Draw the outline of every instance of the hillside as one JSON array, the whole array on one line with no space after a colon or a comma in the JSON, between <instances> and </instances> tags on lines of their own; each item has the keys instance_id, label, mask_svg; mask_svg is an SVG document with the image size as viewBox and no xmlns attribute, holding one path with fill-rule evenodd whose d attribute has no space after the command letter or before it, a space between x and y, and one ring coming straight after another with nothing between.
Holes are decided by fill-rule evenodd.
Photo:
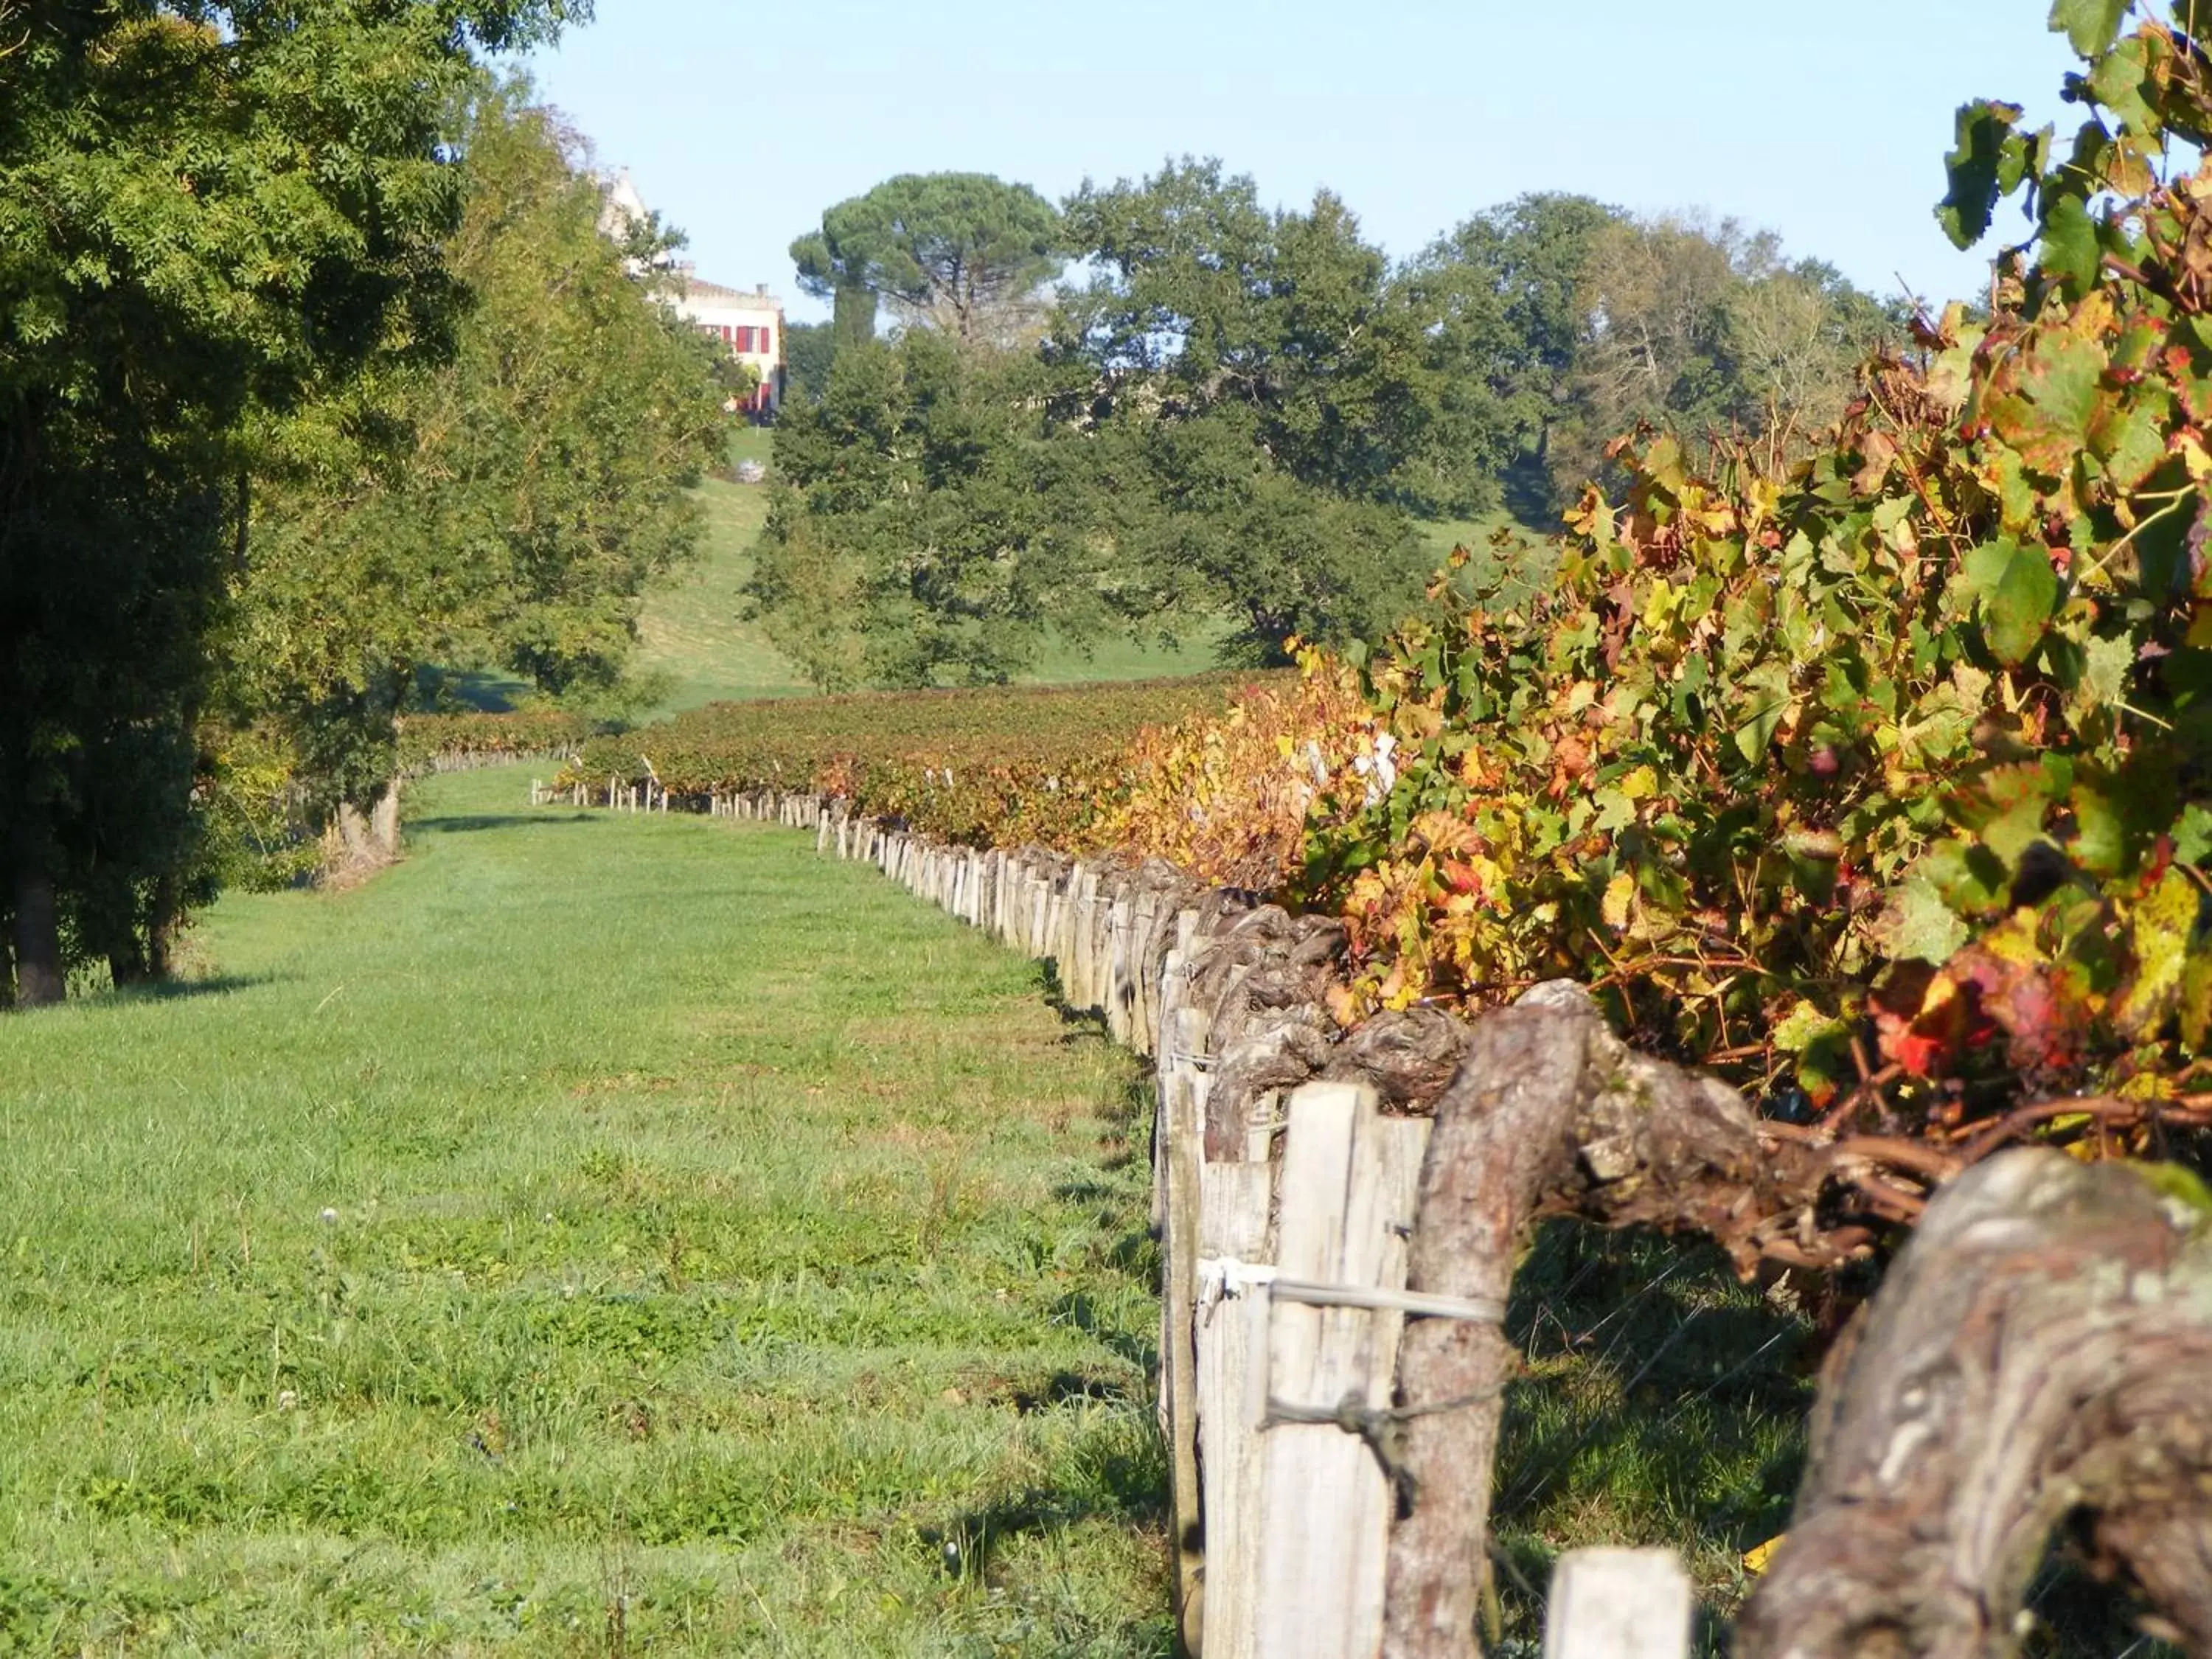
<instances>
[{"instance_id":1,"label":"hillside","mask_svg":"<svg viewBox=\"0 0 2212 1659\"><path fill-rule=\"evenodd\" d=\"M751 544L766 518L767 489L714 477L699 486L708 526L700 559L647 595L641 623L637 668L660 679L663 690L647 717L667 715L712 702L805 695L811 689L754 622L745 619L741 588L751 572ZM1215 667L1214 647L1226 628L1206 630L1174 647L1114 637L1081 646L1055 641L1023 683L1042 684L1141 680L1203 672ZM1443 521L1426 527L1439 559L1458 541L1481 541L1508 518L1503 514L1487 520ZM732 459L770 461L773 434L762 428L746 428L732 441Z\"/></svg>"}]
</instances>

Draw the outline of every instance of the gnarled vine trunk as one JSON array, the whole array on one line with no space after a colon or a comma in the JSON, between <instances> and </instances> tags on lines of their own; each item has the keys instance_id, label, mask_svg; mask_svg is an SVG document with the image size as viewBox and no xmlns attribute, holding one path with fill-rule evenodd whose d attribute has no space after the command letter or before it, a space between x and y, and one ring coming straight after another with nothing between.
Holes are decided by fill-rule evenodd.
<instances>
[{"instance_id":1,"label":"gnarled vine trunk","mask_svg":"<svg viewBox=\"0 0 2212 1659\"><path fill-rule=\"evenodd\" d=\"M2130 1571L2161 1618L2160 1632L2198 1654L2212 1653L2212 1210L2155 1172L2118 1164L2087 1167L2049 1149L2015 1149L1975 1168L1938 1194L1851 1340L1832 1355L1814 1421L1812 1457L1792 1529L1737 1626L1735 1650L1745 1659L1822 1659L1890 1652L1945 1659L2007 1659L2019 1649L2021 1601L2056 1527L2071 1520L2106 1567Z\"/></svg>"}]
</instances>

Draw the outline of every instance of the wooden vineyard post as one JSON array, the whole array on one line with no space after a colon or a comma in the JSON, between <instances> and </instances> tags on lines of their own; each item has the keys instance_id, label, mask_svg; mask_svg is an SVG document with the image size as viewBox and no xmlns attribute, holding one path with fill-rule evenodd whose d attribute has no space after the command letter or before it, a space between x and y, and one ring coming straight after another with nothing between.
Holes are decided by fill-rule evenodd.
<instances>
[{"instance_id":1,"label":"wooden vineyard post","mask_svg":"<svg viewBox=\"0 0 2212 1659\"><path fill-rule=\"evenodd\" d=\"M1140 1054L1152 1054L1157 1048L1157 988L1146 970L1156 958L1153 953L1154 932L1159 918L1160 894L1152 888L1139 888L1133 902L1131 915L1130 1010L1128 1045Z\"/></svg>"},{"instance_id":2,"label":"wooden vineyard post","mask_svg":"<svg viewBox=\"0 0 2212 1659\"><path fill-rule=\"evenodd\" d=\"M1389 1409L1402 1313L1337 1304L1318 1292L1308 1306L1291 1293L1294 1281L1346 1292L1403 1289L1407 1243L1429 1124L1424 1119L1382 1117L1372 1090L1342 1083L1314 1083L1297 1089L1289 1098L1267 1374L1268 1428L1261 1455L1266 1526L1258 1592L1257 1655L1294 1653L1370 1659L1380 1650L1388 1544L1395 1495L1372 1446L1336 1421L1336 1413Z\"/></svg>"},{"instance_id":3,"label":"wooden vineyard post","mask_svg":"<svg viewBox=\"0 0 2212 1659\"><path fill-rule=\"evenodd\" d=\"M1195 1651L1200 1613L1200 1588L1204 1537L1199 1464L1194 1322L1199 1249L1203 1122L1193 1067L1185 1055L1170 1049L1158 1057L1158 1136L1164 1152L1161 1254L1163 1270L1160 1415L1170 1458L1170 1550L1176 1613L1187 1649ZM1181 972L1180 957L1170 963L1170 972Z\"/></svg>"},{"instance_id":4,"label":"wooden vineyard post","mask_svg":"<svg viewBox=\"0 0 2212 1659\"><path fill-rule=\"evenodd\" d=\"M1662 1549L1587 1548L1564 1553L1553 1568L1547 1616L1544 1659L1683 1659L1689 1648L1692 1586L1674 1553Z\"/></svg>"},{"instance_id":5,"label":"wooden vineyard post","mask_svg":"<svg viewBox=\"0 0 2212 1659\"><path fill-rule=\"evenodd\" d=\"M1042 960L1049 951L1050 877L1042 870L1030 878L1025 939L1025 952L1032 961Z\"/></svg>"},{"instance_id":6,"label":"wooden vineyard post","mask_svg":"<svg viewBox=\"0 0 2212 1659\"><path fill-rule=\"evenodd\" d=\"M1126 890L1114 900L1109 911L1109 967L1107 989L1107 1023L1110 1036L1127 1044L1130 1035L1131 979L1133 965L1130 938L1133 909L1133 902Z\"/></svg>"},{"instance_id":7,"label":"wooden vineyard post","mask_svg":"<svg viewBox=\"0 0 2212 1659\"><path fill-rule=\"evenodd\" d=\"M1200 1161L1200 1250L1203 1261L1194 1344L1206 1571L1201 1635L1208 1655L1250 1656L1256 1652L1261 1540L1266 1524L1262 1456L1270 1299L1262 1292L1230 1295L1226 1278L1231 1264L1268 1259L1273 1169L1264 1155L1256 1161ZM1186 1065L1206 1052L1211 1037L1205 1012L1183 1000L1185 988L1172 982L1164 987L1167 1047ZM1195 1073L1193 1132L1202 1148L1208 1076Z\"/></svg>"}]
</instances>

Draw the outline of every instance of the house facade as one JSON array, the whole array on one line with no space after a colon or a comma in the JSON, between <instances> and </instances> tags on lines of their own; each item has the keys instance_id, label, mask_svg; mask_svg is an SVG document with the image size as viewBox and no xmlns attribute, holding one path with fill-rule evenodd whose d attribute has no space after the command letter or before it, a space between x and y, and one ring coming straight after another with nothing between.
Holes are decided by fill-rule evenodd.
<instances>
[{"instance_id":1,"label":"house facade","mask_svg":"<svg viewBox=\"0 0 2212 1659\"><path fill-rule=\"evenodd\" d=\"M781 301L762 286L750 290L734 289L702 279L681 265L674 303L678 313L725 344L738 362L755 368L758 382L744 410L757 417L772 416L782 401L785 386L783 307Z\"/></svg>"},{"instance_id":2,"label":"house facade","mask_svg":"<svg viewBox=\"0 0 2212 1659\"><path fill-rule=\"evenodd\" d=\"M782 402L786 385L783 303L763 285L750 290L733 289L698 277L690 262L669 262L660 267L674 279L664 294L677 313L723 343L737 361L756 370L756 387L742 402L733 400L728 409L762 420L771 418ZM602 234L618 241L647 219L648 211L627 168L601 178L602 209L599 225ZM633 261L632 276L644 276L643 268Z\"/></svg>"}]
</instances>

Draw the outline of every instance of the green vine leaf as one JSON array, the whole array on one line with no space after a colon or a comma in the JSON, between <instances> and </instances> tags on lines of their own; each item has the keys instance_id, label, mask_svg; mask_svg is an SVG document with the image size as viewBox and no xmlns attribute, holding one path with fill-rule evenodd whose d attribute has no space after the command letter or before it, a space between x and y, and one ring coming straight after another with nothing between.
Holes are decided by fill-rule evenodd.
<instances>
[{"instance_id":1,"label":"green vine leaf","mask_svg":"<svg viewBox=\"0 0 2212 1659\"><path fill-rule=\"evenodd\" d=\"M2024 662L2039 644L2058 599L2059 584L2044 549L2005 537L1972 549L1961 566L1960 582L1975 600L1987 644L1998 660L2010 667Z\"/></svg>"},{"instance_id":2,"label":"green vine leaf","mask_svg":"<svg viewBox=\"0 0 2212 1659\"><path fill-rule=\"evenodd\" d=\"M1942 894L1929 883L1915 878L1905 882L1895 895L1882 928L1884 948L1892 957L1902 961L1920 961L1941 966L1966 944L1971 936L1967 924L1948 907Z\"/></svg>"},{"instance_id":3,"label":"green vine leaf","mask_svg":"<svg viewBox=\"0 0 2212 1659\"><path fill-rule=\"evenodd\" d=\"M2121 24L2130 7L2130 0L2053 0L2048 23L2053 33L2065 33L2074 51L2086 59L2107 51L2118 36Z\"/></svg>"},{"instance_id":4,"label":"green vine leaf","mask_svg":"<svg viewBox=\"0 0 2212 1659\"><path fill-rule=\"evenodd\" d=\"M1984 100L1961 106L1956 114L1956 146L1946 159L1949 187L1936 213L1945 233L1960 249L1970 247L1988 231L1996 201L2008 187L2004 176L2009 171L2013 185L2018 183L2027 154L2026 143L2013 129L2024 112L2016 105Z\"/></svg>"}]
</instances>

